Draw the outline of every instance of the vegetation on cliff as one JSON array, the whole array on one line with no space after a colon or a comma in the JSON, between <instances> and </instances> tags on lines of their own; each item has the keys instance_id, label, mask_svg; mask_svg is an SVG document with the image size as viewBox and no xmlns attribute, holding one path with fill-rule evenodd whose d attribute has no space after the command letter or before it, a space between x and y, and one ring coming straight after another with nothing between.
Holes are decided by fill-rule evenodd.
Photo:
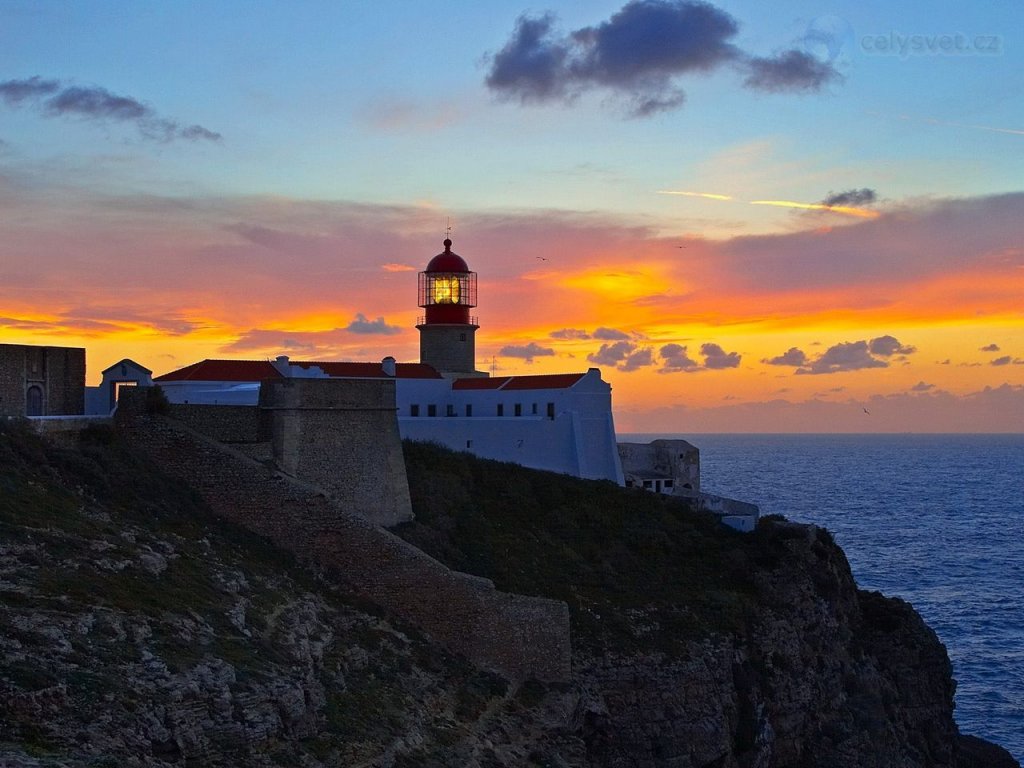
<instances>
[{"instance_id":1,"label":"vegetation on cliff","mask_svg":"<svg viewBox=\"0 0 1024 768\"><path fill-rule=\"evenodd\" d=\"M470 665L305 570L292 557L243 530L212 517L198 497L125 448L109 428L89 429L77 444L61 447L42 441L23 424L0 421L0 766L350 766L541 765L550 748L572 755L574 738L565 745L547 705L560 699L544 691L531 708L503 680Z\"/></svg>"},{"instance_id":2,"label":"vegetation on cliff","mask_svg":"<svg viewBox=\"0 0 1024 768\"><path fill-rule=\"evenodd\" d=\"M90 429L64 447L41 440L22 423L0 422L0 765L25 766L471 766L713 766L720 768L1013 765L999 749L975 740L958 741L952 718L952 684L946 651L908 604L856 589L844 556L824 530L771 520L750 536L734 533L676 500L491 462L417 443L404 447L417 522L401 527L401 535L452 567L492 579L503 590L563 599L571 606L574 678L569 685L513 684L469 665L254 535L212 516L201 499L123 445L112 429Z\"/></svg>"},{"instance_id":3,"label":"vegetation on cliff","mask_svg":"<svg viewBox=\"0 0 1024 768\"><path fill-rule=\"evenodd\" d=\"M617 486L607 482L587 481L459 454L429 443L407 442L403 445L416 521L396 527L395 532L453 568L489 578L503 591L561 599L571 607L574 646L596 650L612 647L625 651L636 645L682 651L691 640L716 632L740 631L758 607L754 574L760 566L786 554L768 528L749 536L724 528L713 515L695 512L685 500Z\"/></svg>"}]
</instances>

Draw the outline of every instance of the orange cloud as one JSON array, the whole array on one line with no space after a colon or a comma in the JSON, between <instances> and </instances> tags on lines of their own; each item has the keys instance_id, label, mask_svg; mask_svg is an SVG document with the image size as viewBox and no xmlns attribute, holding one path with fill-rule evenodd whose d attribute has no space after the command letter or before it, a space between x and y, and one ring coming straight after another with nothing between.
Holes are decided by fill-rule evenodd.
<instances>
[{"instance_id":1,"label":"orange cloud","mask_svg":"<svg viewBox=\"0 0 1024 768\"><path fill-rule=\"evenodd\" d=\"M700 192L667 190L658 190L656 194L694 197L716 200L725 201L733 200L733 196L721 194Z\"/></svg>"},{"instance_id":2,"label":"orange cloud","mask_svg":"<svg viewBox=\"0 0 1024 768\"><path fill-rule=\"evenodd\" d=\"M803 203L791 201L777 200L759 200L757 201L750 201L750 205L764 205L799 209L828 211L863 218L874 219L880 216L879 212L873 210L848 206L833 206L817 203Z\"/></svg>"}]
</instances>

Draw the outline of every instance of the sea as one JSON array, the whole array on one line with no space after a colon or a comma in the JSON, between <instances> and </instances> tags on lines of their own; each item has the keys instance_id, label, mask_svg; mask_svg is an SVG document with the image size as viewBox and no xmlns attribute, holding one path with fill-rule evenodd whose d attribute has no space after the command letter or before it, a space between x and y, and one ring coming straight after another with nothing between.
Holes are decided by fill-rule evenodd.
<instances>
[{"instance_id":1,"label":"sea","mask_svg":"<svg viewBox=\"0 0 1024 768\"><path fill-rule=\"evenodd\" d=\"M1024 435L734 434L619 434L620 441L645 442L659 437L685 439L700 449L702 490L758 504L762 514L781 514L790 519L827 527L845 551L859 587L910 601L946 645L957 682L955 717L961 732L994 741L1024 762Z\"/></svg>"}]
</instances>

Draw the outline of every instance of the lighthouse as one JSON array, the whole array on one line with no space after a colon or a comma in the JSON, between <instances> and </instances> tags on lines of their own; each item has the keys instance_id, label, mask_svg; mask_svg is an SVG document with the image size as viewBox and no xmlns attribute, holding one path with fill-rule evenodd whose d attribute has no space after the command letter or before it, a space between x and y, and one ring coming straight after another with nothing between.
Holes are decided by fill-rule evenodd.
<instances>
[{"instance_id":1,"label":"lighthouse","mask_svg":"<svg viewBox=\"0 0 1024 768\"><path fill-rule=\"evenodd\" d=\"M446 238L443 242L445 250L431 259L424 271L419 273L418 286L418 306L426 310L416 326L420 333L420 362L431 366L447 378L484 376L488 374L475 370L475 333L478 327L477 318L469 314L477 301L477 276L460 256L451 250L452 241Z\"/></svg>"}]
</instances>

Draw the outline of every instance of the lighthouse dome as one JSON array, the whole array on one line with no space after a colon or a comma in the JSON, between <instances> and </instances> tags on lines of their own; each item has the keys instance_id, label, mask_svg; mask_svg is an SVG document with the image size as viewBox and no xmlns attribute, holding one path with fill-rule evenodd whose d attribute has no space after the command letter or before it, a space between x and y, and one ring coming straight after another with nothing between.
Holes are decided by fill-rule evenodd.
<instances>
[{"instance_id":1,"label":"lighthouse dome","mask_svg":"<svg viewBox=\"0 0 1024 768\"><path fill-rule=\"evenodd\" d=\"M427 273L436 272L470 272L469 268L465 261L457 254L451 251L452 240L446 238L443 243L445 247L445 250L431 259L425 270Z\"/></svg>"}]
</instances>

